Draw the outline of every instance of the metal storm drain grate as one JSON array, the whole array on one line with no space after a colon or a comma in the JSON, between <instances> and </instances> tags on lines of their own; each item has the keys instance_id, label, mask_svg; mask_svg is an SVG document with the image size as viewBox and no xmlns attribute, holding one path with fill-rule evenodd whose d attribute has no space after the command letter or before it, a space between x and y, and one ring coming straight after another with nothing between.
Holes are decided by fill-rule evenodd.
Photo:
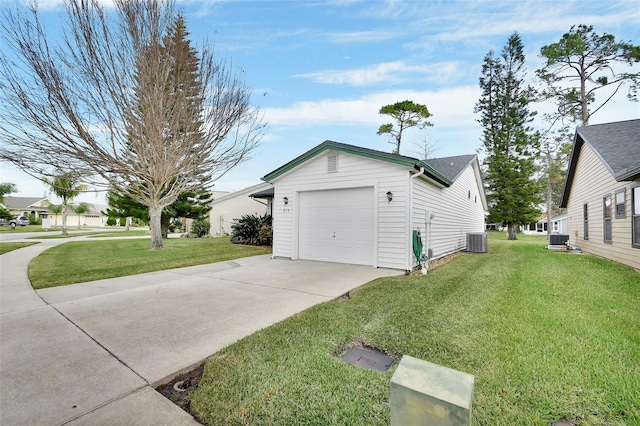
<instances>
[{"instance_id":1,"label":"metal storm drain grate","mask_svg":"<svg viewBox=\"0 0 640 426\"><path fill-rule=\"evenodd\" d=\"M353 347L340 358L345 362L349 364L358 366L372 370L385 371L389 369L394 364L395 360L391 357L381 352L372 350L355 347Z\"/></svg>"}]
</instances>

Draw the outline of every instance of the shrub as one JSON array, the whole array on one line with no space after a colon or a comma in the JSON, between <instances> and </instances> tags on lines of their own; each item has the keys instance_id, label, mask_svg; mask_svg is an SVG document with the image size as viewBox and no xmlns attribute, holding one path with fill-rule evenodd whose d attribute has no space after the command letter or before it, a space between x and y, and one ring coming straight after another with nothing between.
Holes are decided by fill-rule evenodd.
<instances>
[{"instance_id":1,"label":"shrub","mask_svg":"<svg viewBox=\"0 0 640 426\"><path fill-rule=\"evenodd\" d=\"M179 218L172 218L169 224L169 232L182 232L182 223Z\"/></svg>"},{"instance_id":2,"label":"shrub","mask_svg":"<svg viewBox=\"0 0 640 426\"><path fill-rule=\"evenodd\" d=\"M28 215L29 223L32 225L40 225L42 224L40 219L37 218L35 214L30 214Z\"/></svg>"},{"instance_id":3,"label":"shrub","mask_svg":"<svg viewBox=\"0 0 640 426\"><path fill-rule=\"evenodd\" d=\"M113 217L108 217L107 222L106 220L106 225L109 226L115 226L117 222L117 218Z\"/></svg>"},{"instance_id":4,"label":"shrub","mask_svg":"<svg viewBox=\"0 0 640 426\"><path fill-rule=\"evenodd\" d=\"M198 237L203 237L208 236L210 229L210 222L206 220L201 219L197 219L192 222L191 229L191 233Z\"/></svg>"},{"instance_id":5,"label":"shrub","mask_svg":"<svg viewBox=\"0 0 640 426\"><path fill-rule=\"evenodd\" d=\"M272 217L267 214L262 216L252 215L244 215L239 219L235 219L231 226L231 242L238 244L257 245L264 245L268 246L272 245L272 239L273 235L272 226Z\"/></svg>"}]
</instances>

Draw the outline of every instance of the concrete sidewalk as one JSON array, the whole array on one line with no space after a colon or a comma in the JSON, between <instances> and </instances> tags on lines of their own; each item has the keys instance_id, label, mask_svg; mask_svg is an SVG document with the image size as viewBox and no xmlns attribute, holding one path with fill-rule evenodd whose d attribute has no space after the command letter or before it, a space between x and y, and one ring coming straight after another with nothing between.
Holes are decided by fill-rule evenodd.
<instances>
[{"instance_id":1,"label":"concrete sidewalk","mask_svg":"<svg viewBox=\"0 0 640 426\"><path fill-rule=\"evenodd\" d=\"M181 425L196 424L192 418L154 390L155 386L169 381L178 373L187 371L217 351L241 338L316 304L333 299L352 289L381 276L399 275L399 271L382 270L369 267L318 262L271 259L268 255L184 268L33 291L26 274L29 260L47 248L67 241L47 240L40 244L0 255L0 421L2 425L118 424L141 425Z\"/></svg>"}]
</instances>

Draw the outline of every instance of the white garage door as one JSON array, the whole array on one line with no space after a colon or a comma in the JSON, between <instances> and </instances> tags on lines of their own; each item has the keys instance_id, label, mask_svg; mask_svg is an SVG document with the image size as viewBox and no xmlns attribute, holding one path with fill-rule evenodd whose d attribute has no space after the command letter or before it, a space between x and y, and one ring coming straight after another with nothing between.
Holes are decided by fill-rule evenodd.
<instances>
[{"instance_id":1,"label":"white garage door","mask_svg":"<svg viewBox=\"0 0 640 426\"><path fill-rule=\"evenodd\" d=\"M299 196L299 258L304 259L367 265L373 265L374 209L374 195L373 188L351 188L333 190L301 192Z\"/></svg>"}]
</instances>

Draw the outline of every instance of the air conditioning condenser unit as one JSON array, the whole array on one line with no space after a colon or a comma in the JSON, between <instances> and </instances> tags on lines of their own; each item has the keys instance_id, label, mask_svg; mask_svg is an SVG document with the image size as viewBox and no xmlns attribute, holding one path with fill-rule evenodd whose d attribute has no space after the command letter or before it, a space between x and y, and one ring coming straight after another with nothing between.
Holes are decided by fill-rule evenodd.
<instances>
[{"instance_id":1,"label":"air conditioning condenser unit","mask_svg":"<svg viewBox=\"0 0 640 426\"><path fill-rule=\"evenodd\" d=\"M485 233L467 233L467 252L480 253L485 253L488 251L487 234Z\"/></svg>"}]
</instances>

